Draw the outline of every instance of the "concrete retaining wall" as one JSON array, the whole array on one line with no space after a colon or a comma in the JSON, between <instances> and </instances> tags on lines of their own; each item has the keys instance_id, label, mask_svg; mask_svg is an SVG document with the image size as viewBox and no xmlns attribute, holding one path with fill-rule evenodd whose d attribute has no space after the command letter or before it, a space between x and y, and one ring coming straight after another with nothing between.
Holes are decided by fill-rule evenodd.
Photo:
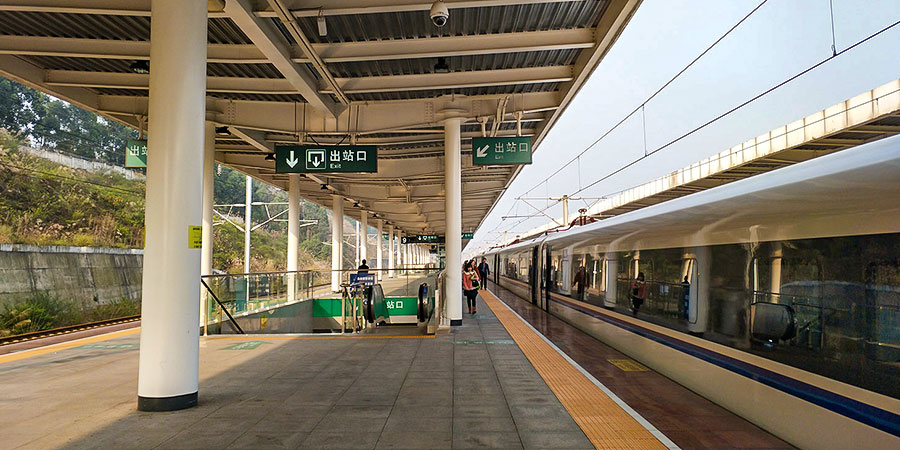
<instances>
[{"instance_id":1,"label":"concrete retaining wall","mask_svg":"<svg viewBox=\"0 0 900 450\"><path fill-rule=\"evenodd\" d=\"M76 302L83 307L89 307L126 298L141 301L142 264L143 250L102 248L50 246L37 246L0 244L0 307L28 298L37 293L46 291L64 300Z\"/></svg>"}]
</instances>

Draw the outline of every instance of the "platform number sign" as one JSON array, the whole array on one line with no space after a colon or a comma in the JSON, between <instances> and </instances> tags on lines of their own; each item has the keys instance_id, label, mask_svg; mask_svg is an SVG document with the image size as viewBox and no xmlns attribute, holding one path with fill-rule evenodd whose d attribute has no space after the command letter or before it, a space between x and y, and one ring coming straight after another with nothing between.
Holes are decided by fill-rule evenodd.
<instances>
[{"instance_id":1,"label":"platform number sign","mask_svg":"<svg viewBox=\"0 0 900 450\"><path fill-rule=\"evenodd\" d=\"M495 165L528 164L532 163L531 137L487 137L479 138L477 137L472 139L473 159L473 165Z\"/></svg>"},{"instance_id":2,"label":"platform number sign","mask_svg":"<svg viewBox=\"0 0 900 450\"><path fill-rule=\"evenodd\" d=\"M356 145L352 146L276 146L276 173L334 173L338 172L347 173L377 173L377 150L375 146L367 145Z\"/></svg>"},{"instance_id":3,"label":"platform number sign","mask_svg":"<svg viewBox=\"0 0 900 450\"><path fill-rule=\"evenodd\" d=\"M145 168L147 164L147 140L128 140L126 144L125 168Z\"/></svg>"}]
</instances>

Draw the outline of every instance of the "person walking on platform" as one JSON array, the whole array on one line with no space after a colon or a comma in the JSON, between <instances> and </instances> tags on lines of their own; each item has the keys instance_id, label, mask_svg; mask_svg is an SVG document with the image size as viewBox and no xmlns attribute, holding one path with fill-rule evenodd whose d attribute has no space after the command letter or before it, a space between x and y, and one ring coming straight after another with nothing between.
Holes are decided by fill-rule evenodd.
<instances>
[{"instance_id":1,"label":"person walking on platform","mask_svg":"<svg viewBox=\"0 0 900 450\"><path fill-rule=\"evenodd\" d=\"M640 271L636 278L632 283L631 288L632 290L631 297L633 308L633 316L636 317L639 309L646 298L646 286L644 274Z\"/></svg>"},{"instance_id":2,"label":"person walking on platform","mask_svg":"<svg viewBox=\"0 0 900 450\"><path fill-rule=\"evenodd\" d=\"M580 301L584 301L585 286L586 278L586 271L585 266L581 265L579 269L574 278L573 284L577 289L577 299Z\"/></svg>"},{"instance_id":3,"label":"person walking on platform","mask_svg":"<svg viewBox=\"0 0 900 450\"><path fill-rule=\"evenodd\" d=\"M481 262L478 266L478 270L479 274L483 287L483 288L487 288L487 282L490 271L488 263L486 262L486 258L482 257Z\"/></svg>"},{"instance_id":4,"label":"person walking on platform","mask_svg":"<svg viewBox=\"0 0 900 450\"><path fill-rule=\"evenodd\" d=\"M367 260L363 259L361 263L358 267L358 273L359 275L363 275L368 274L369 268L367 264Z\"/></svg>"},{"instance_id":5,"label":"person walking on platform","mask_svg":"<svg viewBox=\"0 0 900 450\"><path fill-rule=\"evenodd\" d=\"M463 268L463 288L470 314L476 314L476 299L478 294L479 282L479 276L472 261L467 261Z\"/></svg>"}]
</instances>

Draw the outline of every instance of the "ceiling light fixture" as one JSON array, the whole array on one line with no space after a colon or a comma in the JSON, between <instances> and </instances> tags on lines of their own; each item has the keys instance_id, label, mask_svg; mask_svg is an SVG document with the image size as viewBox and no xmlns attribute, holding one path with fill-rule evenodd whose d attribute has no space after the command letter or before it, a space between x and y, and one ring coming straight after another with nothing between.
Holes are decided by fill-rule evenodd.
<instances>
[{"instance_id":1,"label":"ceiling light fixture","mask_svg":"<svg viewBox=\"0 0 900 450\"><path fill-rule=\"evenodd\" d=\"M264 159L267 161L274 161L276 160L275 155L275 153L267 153Z\"/></svg>"},{"instance_id":2,"label":"ceiling light fixture","mask_svg":"<svg viewBox=\"0 0 900 450\"><path fill-rule=\"evenodd\" d=\"M321 186L321 190L328 190L328 188L327 184L322 184Z\"/></svg>"},{"instance_id":3,"label":"ceiling light fixture","mask_svg":"<svg viewBox=\"0 0 900 450\"><path fill-rule=\"evenodd\" d=\"M149 74L150 70L149 62L145 60L138 60L130 64L129 68L133 73L142 74Z\"/></svg>"},{"instance_id":4,"label":"ceiling light fixture","mask_svg":"<svg viewBox=\"0 0 900 450\"><path fill-rule=\"evenodd\" d=\"M433 68L434 73L449 73L450 69L445 59L447 58L439 57L436 63Z\"/></svg>"},{"instance_id":5,"label":"ceiling light fixture","mask_svg":"<svg viewBox=\"0 0 900 450\"><path fill-rule=\"evenodd\" d=\"M327 27L325 17L321 8L317 17L317 23L319 36L324 37L327 35Z\"/></svg>"}]
</instances>

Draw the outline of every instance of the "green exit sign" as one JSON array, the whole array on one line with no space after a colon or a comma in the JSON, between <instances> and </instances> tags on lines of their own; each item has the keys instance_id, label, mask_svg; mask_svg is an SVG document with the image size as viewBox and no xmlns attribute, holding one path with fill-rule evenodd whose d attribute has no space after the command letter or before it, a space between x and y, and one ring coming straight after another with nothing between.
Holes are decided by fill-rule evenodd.
<instances>
[{"instance_id":1,"label":"green exit sign","mask_svg":"<svg viewBox=\"0 0 900 450\"><path fill-rule=\"evenodd\" d=\"M402 244L422 243L444 243L444 237L439 235L431 234L430 235L426 235L404 236L400 239Z\"/></svg>"},{"instance_id":2,"label":"green exit sign","mask_svg":"<svg viewBox=\"0 0 900 450\"><path fill-rule=\"evenodd\" d=\"M128 140L126 146L125 168L145 168L147 163L147 140Z\"/></svg>"},{"instance_id":3,"label":"green exit sign","mask_svg":"<svg viewBox=\"0 0 900 450\"><path fill-rule=\"evenodd\" d=\"M473 239L474 235L474 233L462 233L462 239L466 239L470 240Z\"/></svg>"},{"instance_id":4,"label":"green exit sign","mask_svg":"<svg viewBox=\"0 0 900 450\"><path fill-rule=\"evenodd\" d=\"M473 165L493 165L516 164L532 164L531 137L485 137L479 138L477 137L472 139L473 159Z\"/></svg>"},{"instance_id":5,"label":"green exit sign","mask_svg":"<svg viewBox=\"0 0 900 450\"><path fill-rule=\"evenodd\" d=\"M363 173L377 173L377 151L376 146L368 145L340 146L307 146L276 146L276 173L336 173L340 172Z\"/></svg>"}]
</instances>

